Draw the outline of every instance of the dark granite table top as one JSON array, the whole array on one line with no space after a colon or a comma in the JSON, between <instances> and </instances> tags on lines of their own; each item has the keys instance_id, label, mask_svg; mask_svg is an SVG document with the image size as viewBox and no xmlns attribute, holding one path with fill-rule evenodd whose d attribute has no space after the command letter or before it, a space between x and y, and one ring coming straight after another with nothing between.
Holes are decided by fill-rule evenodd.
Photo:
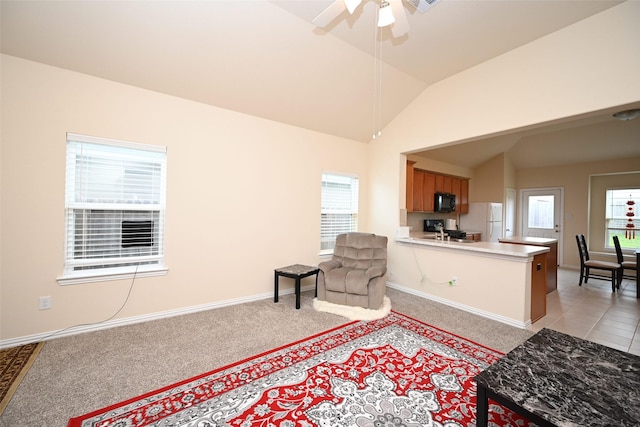
<instances>
[{"instance_id":1,"label":"dark granite table top","mask_svg":"<svg viewBox=\"0 0 640 427\"><path fill-rule=\"evenodd\" d=\"M478 384L557 426L640 426L640 357L548 329L543 329L497 362L475 377Z\"/></svg>"}]
</instances>

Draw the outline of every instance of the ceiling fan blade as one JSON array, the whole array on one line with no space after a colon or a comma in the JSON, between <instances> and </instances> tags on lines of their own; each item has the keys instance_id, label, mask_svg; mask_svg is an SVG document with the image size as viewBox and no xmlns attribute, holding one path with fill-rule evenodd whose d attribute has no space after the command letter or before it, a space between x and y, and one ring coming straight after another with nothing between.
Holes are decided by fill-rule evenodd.
<instances>
[{"instance_id":1,"label":"ceiling fan blade","mask_svg":"<svg viewBox=\"0 0 640 427\"><path fill-rule=\"evenodd\" d=\"M317 26L322 28L326 26L341 14L347 8L344 0L336 0L330 5L322 12L315 18L313 19L312 23Z\"/></svg>"},{"instance_id":2,"label":"ceiling fan blade","mask_svg":"<svg viewBox=\"0 0 640 427\"><path fill-rule=\"evenodd\" d=\"M399 37L405 35L409 30L409 25L405 10L403 5L402 0L388 0L392 9L395 21L391 26L391 30L394 37Z\"/></svg>"}]
</instances>

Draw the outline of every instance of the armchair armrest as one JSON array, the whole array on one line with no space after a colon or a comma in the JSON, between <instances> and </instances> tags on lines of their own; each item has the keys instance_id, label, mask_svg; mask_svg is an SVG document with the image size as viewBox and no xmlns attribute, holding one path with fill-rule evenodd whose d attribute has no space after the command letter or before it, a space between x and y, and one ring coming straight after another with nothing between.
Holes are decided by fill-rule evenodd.
<instances>
[{"instance_id":1,"label":"armchair armrest","mask_svg":"<svg viewBox=\"0 0 640 427\"><path fill-rule=\"evenodd\" d=\"M326 273L334 269L341 267L342 265L341 263L335 260L330 260L323 262L319 263L318 268L324 272L325 273Z\"/></svg>"},{"instance_id":2,"label":"armchair armrest","mask_svg":"<svg viewBox=\"0 0 640 427\"><path fill-rule=\"evenodd\" d=\"M370 279L377 277L383 276L386 272L386 267L384 266L373 266L369 268L365 271L365 275Z\"/></svg>"}]
</instances>

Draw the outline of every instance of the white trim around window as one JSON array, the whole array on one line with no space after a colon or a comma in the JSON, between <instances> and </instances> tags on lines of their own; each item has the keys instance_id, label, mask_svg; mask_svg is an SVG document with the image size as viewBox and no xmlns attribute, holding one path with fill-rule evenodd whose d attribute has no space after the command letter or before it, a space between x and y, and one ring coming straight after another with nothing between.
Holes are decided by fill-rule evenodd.
<instances>
[{"instance_id":1,"label":"white trim around window","mask_svg":"<svg viewBox=\"0 0 640 427\"><path fill-rule=\"evenodd\" d=\"M164 231L166 203L166 147L67 133L66 185L65 190L65 259L63 275L57 279L59 284L74 284L167 274L164 264Z\"/></svg>"},{"instance_id":2,"label":"white trim around window","mask_svg":"<svg viewBox=\"0 0 640 427\"><path fill-rule=\"evenodd\" d=\"M349 174L330 172L322 172L321 215L320 255L332 254L334 249L336 236L339 234L358 231L359 189L359 177L353 174Z\"/></svg>"}]
</instances>

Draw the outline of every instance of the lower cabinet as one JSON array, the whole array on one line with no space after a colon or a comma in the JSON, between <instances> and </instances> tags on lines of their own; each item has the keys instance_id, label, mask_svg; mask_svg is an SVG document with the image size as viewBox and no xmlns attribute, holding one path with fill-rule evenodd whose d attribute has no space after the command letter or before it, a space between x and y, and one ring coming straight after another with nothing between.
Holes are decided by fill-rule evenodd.
<instances>
[{"instance_id":1,"label":"lower cabinet","mask_svg":"<svg viewBox=\"0 0 640 427\"><path fill-rule=\"evenodd\" d=\"M502 243L521 244L526 245L548 247L549 249L546 260L547 268L546 289L546 293L554 292L557 288L558 256L558 247L557 240L553 239L533 238L512 237L508 238L503 238L498 241Z\"/></svg>"},{"instance_id":2,"label":"lower cabinet","mask_svg":"<svg viewBox=\"0 0 640 427\"><path fill-rule=\"evenodd\" d=\"M546 315L546 297L547 267L547 253L544 253L535 255L532 263L531 280L531 322L533 323Z\"/></svg>"},{"instance_id":3,"label":"lower cabinet","mask_svg":"<svg viewBox=\"0 0 640 427\"><path fill-rule=\"evenodd\" d=\"M466 237L466 239L471 240L477 241L481 241L482 239L482 233L478 232L467 232Z\"/></svg>"}]
</instances>

